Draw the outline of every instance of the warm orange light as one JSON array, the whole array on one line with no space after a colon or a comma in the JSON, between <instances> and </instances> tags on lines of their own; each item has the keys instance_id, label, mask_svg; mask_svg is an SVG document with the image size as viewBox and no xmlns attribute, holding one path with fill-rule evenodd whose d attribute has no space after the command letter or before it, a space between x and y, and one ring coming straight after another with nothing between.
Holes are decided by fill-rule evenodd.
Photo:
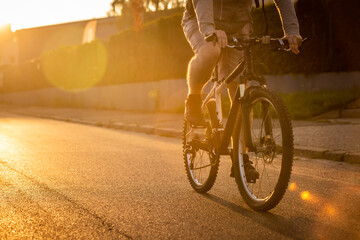
<instances>
[{"instance_id":1,"label":"warm orange light","mask_svg":"<svg viewBox=\"0 0 360 240\"><path fill-rule=\"evenodd\" d=\"M7 30L10 26L11 25L4 20L4 22L0 22L0 31Z\"/></svg>"},{"instance_id":2,"label":"warm orange light","mask_svg":"<svg viewBox=\"0 0 360 240\"><path fill-rule=\"evenodd\" d=\"M304 191L302 192L301 193L301 198L304 200L310 200L310 193L308 191Z\"/></svg>"},{"instance_id":3,"label":"warm orange light","mask_svg":"<svg viewBox=\"0 0 360 240\"><path fill-rule=\"evenodd\" d=\"M333 206L329 204L330 205L326 205L324 209L325 209L325 211L328 215L333 216L336 214L336 210Z\"/></svg>"},{"instance_id":4,"label":"warm orange light","mask_svg":"<svg viewBox=\"0 0 360 240\"><path fill-rule=\"evenodd\" d=\"M48 25L61 23L64 22L70 22L88 19L104 17L106 16L106 12L110 9L110 4L111 0L97 1L79 0L75 1L67 0L57 1L55 6L54 1L44 0L29 1L23 0L16 1L6 0L0 0L0 24L11 23L12 29L13 31L25 28ZM85 5L87 11L83 11Z\"/></svg>"},{"instance_id":5,"label":"warm orange light","mask_svg":"<svg viewBox=\"0 0 360 240\"><path fill-rule=\"evenodd\" d=\"M291 183L289 187L289 191L295 191L297 187L296 183L294 182L292 183Z\"/></svg>"}]
</instances>

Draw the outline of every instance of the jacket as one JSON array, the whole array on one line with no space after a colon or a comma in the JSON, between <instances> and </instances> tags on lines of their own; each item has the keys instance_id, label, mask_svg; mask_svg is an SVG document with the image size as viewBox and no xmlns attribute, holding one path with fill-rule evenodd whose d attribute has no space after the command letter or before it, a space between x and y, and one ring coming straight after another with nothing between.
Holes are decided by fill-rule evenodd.
<instances>
[{"instance_id":1,"label":"jacket","mask_svg":"<svg viewBox=\"0 0 360 240\"><path fill-rule=\"evenodd\" d=\"M198 24L200 32L205 36L212 33L216 28L224 31L228 34L234 34L240 31L247 24L252 22L250 13L252 8L252 0L187 0L186 6L182 21L183 27L188 21L192 21L196 20ZM283 30L286 35L294 34L299 36L299 26L295 11L294 6L291 0L274 0L282 21Z\"/></svg>"}]
</instances>

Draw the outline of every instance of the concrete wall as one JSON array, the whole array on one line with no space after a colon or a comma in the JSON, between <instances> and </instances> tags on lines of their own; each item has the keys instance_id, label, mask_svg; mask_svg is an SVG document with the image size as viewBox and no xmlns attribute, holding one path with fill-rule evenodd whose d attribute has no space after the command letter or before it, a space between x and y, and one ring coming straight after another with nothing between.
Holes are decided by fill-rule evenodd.
<instances>
[{"instance_id":1,"label":"concrete wall","mask_svg":"<svg viewBox=\"0 0 360 240\"><path fill-rule=\"evenodd\" d=\"M174 80L166 80L155 82L136 84L129 84L106 86L96 87L85 90L69 92L54 88L50 88L31 91L5 94L0 94L0 102L22 106L34 106L65 107L63 106L77 107L111 109L143 111L152 111L156 110L171 111L182 109L184 100L187 92L187 88L185 79L178 79Z\"/></svg>"},{"instance_id":2,"label":"concrete wall","mask_svg":"<svg viewBox=\"0 0 360 240\"><path fill-rule=\"evenodd\" d=\"M268 83L269 88L274 89L280 92L289 93L303 91L313 92L314 91L327 90L350 89L354 87L360 87L360 72L342 72L340 73L327 73L308 75L301 74L297 75L266 76Z\"/></svg>"},{"instance_id":3,"label":"concrete wall","mask_svg":"<svg viewBox=\"0 0 360 240\"><path fill-rule=\"evenodd\" d=\"M158 110L165 111L173 111L182 109L187 91L186 79L173 79L154 82L117 85L96 87L85 90L73 92L67 92L59 89L53 88L24 92L4 94L0 95L0 102L5 103L26 106L36 105L54 107L77 107L96 108L126 110L145 111L154 111ZM329 89L333 90L340 89L350 89L356 87L360 87L360 72L353 72L349 73L327 73L309 76L301 75L267 76L268 84L269 88L285 93L289 93L299 91L315 91Z\"/></svg>"}]
</instances>

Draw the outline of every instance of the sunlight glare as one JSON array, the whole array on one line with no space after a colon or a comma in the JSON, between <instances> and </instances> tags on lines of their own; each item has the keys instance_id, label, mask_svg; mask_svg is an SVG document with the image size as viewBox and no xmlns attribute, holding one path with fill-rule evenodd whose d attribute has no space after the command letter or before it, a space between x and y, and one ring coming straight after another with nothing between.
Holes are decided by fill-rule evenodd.
<instances>
[{"instance_id":1,"label":"sunlight glare","mask_svg":"<svg viewBox=\"0 0 360 240\"><path fill-rule=\"evenodd\" d=\"M106 72L107 64L107 51L105 45L100 41L94 41L94 42L76 46L69 46L60 48L43 54L41 60L41 67L46 78L53 86L66 91L80 91L88 89L96 85L102 78Z\"/></svg>"},{"instance_id":2,"label":"sunlight glare","mask_svg":"<svg viewBox=\"0 0 360 240\"><path fill-rule=\"evenodd\" d=\"M332 216L336 215L337 211L336 210L332 205L329 204L325 206L324 209L326 214Z\"/></svg>"},{"instance_id":3,"label":"sunlight glare","mask_svg":"<svg viewBox=\"0 0 360 240\"><path fill-rule=\"evenodd\" d=\"M310 193L307 191L302 191L301 194L301 198L304 200L310 200Z\"/></svg>"},{"instance_id":4,"label":"sunlight glare","mask_svg":"<svg viewBox=\"0 0 360 240\"><path fill-rule=\"evenodd\" d=\"M1 18L0 20L0 31L4 30L8 30L6 29L8 28L10 23L5 22L7 21L1 22Z\"/></svg>"},{"instance_id":5,"label":"sunlight glare","mask_svg":"<svg viewBox=\"0 0 360 240\"><path fill-rule=\"evenodd\" d=\"M295 191L297 187L296 183L294 182L292 183L291 183L289 187L289 191Z\"/></svg>"},{"instance_id":6,"label":"sunlight glare","mask_svg":"<svg viewBox=\"0 0 360 240\"><path fill-rule=\"evenodd\" d=\"M17 153L20 148L17 141L14 141L14 139L4 134L0 134L0 156L1 158L4 154L11 153ZM2 161L4 160L0 158L0 161ZM7 130L6 128L5 132Z\"/></svg>"},{"instance_id":7,"label":"sunlight glare","mask_svg":"<svg viewBox=\"0 0 360 240\"><path fill-rule=\"evenodd\" d=\"M4 0L0 0L0 25L7 23L11 24L12 31L18 30L24 28L28 28L56 24L66 22L70 22L88 19L106 17L106 13L110 8L111 0L99 1L78 0L76 1L66 0L60 1L39 0L35 1L20 0L16 1Z\"/></svg>"}]
</instances>

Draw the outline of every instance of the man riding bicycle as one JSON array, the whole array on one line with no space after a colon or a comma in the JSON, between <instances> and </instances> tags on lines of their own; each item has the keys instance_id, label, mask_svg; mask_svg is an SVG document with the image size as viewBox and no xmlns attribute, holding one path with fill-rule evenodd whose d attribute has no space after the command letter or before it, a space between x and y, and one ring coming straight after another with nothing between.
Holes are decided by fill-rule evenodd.
<instances>
[{"instance_id":1,"label":"man riding bicycle","mask_svg":"<svg viewBox=\"0 0 360 240\"><path fill-rule=\"evenodd\" d=\"M205 126L205 121L201 111L202 100L201 95L202 88L210 78L214 66L218 63L219 69L219 80L229 75L243 57L243 52L236 49L226 48L228 36L234 36L240 38L248 38L252 31L251 18L252 0L187 0L186 6L182 21L182 26L186 37L195 54L188 66L187 76L188 90L188 95L186 101L185 114L185 118L192 126ZM284 34L284 38L288 40L291 49L296 55L299 51L298 48L302 42L302 38L299 32L299 26L295 11L294 6L291 0L274 0L281 17ZM231 100L234 97L237 84L234 82L228 86L228 91ZM216 42L206 42L205 37L216 34ZM255 179L258 174L254 169L253 174ZM233 170L231 174L233 177Z\"/></svg>"}]
</instances>

